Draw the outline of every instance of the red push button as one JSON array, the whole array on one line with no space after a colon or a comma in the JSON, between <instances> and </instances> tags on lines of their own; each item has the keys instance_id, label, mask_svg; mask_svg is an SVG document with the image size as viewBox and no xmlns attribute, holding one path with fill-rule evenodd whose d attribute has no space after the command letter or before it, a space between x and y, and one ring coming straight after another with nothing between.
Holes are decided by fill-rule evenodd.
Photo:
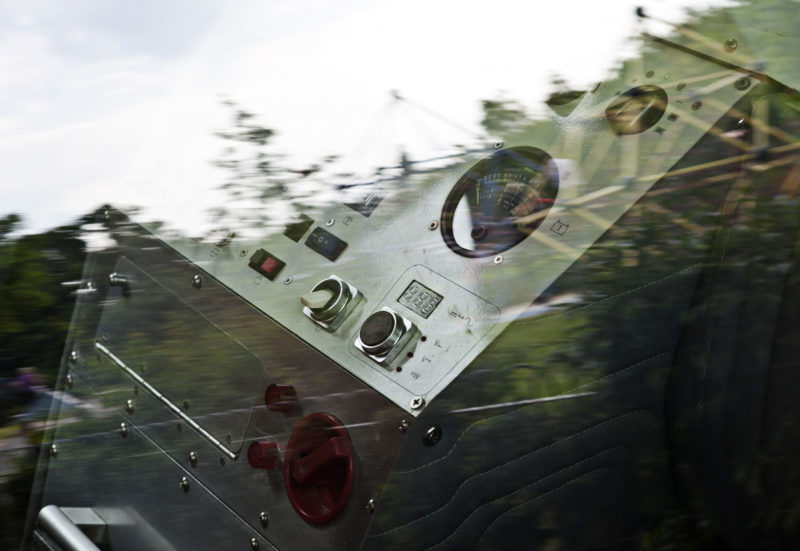
<instances>
[{"instance_id":1,"label":"red push button","mask_svg":"<svg viewBox=\"0 0 800 551\"><path fill-rule=\"evenodd\" d=\"M270 411L277 411L287 413L293 411L298 404L298 399L297 394L292 385L270 384L265 392L265 404Z\"/></svg>"},{"instance_id":2,"label":"red push button","mask_svg":"<svg viewBox=\"0 0 800 551\"><path fill-rule=\"evenodd\" d=\"M279 459L279 451L276 443L269 441L255 441L249 446L247 455L249 464L252 468L263 469L273 469L276 465Z\"/></svg>"}]
</instances>

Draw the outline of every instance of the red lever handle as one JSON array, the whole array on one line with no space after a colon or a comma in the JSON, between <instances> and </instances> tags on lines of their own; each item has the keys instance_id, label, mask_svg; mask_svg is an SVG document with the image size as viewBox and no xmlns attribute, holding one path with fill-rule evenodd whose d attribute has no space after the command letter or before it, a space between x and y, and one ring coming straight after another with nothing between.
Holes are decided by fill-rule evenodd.
<instances>
[{"instance_id":1,"label":"red lever handle","mask_svg":"<svg viewBox=\"0 0 800 551\"><path fill-rule=\"evenodd\" d=\"M295 462L292 469L292 476L297 483L304 484L323 484L326 482L320 478L324 475L325 468L329 466L336 461L349 458L352 454L350 444L345 438L339 437L335 437L330 439L324 444L309 454Z\"/></svg>"}]
</instances>

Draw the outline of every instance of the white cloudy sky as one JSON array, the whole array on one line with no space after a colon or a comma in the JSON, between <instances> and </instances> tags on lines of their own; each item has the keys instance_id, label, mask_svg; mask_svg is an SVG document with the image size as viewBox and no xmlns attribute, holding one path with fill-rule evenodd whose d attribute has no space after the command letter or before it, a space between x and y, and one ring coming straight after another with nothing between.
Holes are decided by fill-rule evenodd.
<instances>
[{"instance_id":1,"label":"white cloudy sky","mask_svg":"<svg viewBox=\"0 0 800 551\"><path fill-rule=\"evenodd\" d=\"M185 228L202 223L208 209L224 199L214 189L225 175L211 166L224 144L212 134L229 126L229 113L219 104L222 96L233 99L280 133L273 146L302 167L327 154L343 154L340 168L359 171L394 161L401 146L415 159L436 153L436 145L469 141L468 134L409 107L390 107L392 89L477 133L480 99L500 97L515 98L536 112L553 73L560 73L577 89L599 81L624 54L637 27L634 6L643 4L649 13L670 21L680 21L683 5L703 6L695 0L522 1L412 0L376 2L345 0L277 1L140 0L136 2L1 0L0 15L0 214L22 212L28 232L64 223L104 203L145 206L148 215Z\"/></svg>"}]
</instances>

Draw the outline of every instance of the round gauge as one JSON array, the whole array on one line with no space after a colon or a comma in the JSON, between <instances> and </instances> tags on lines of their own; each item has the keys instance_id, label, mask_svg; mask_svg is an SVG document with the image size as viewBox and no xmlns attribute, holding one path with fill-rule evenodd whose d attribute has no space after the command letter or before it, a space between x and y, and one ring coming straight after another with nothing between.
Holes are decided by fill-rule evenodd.
<instances>
[{"instance_id":1,"label":"round gauge","mask_svg":"<svg viewBox=\"0 0 800 551\"><path fill-rule=\"evenodd\" d=\"M542 150L532 147L513 147L500 150L472 166L458 181L450 192L443 207L440 226L443 238L450 249L463 256L473 258L490 256L509 249L522 241L540 225L555 201L558 189L558 176L555 164L550 156Z\"/></svg>"}]
</instances>

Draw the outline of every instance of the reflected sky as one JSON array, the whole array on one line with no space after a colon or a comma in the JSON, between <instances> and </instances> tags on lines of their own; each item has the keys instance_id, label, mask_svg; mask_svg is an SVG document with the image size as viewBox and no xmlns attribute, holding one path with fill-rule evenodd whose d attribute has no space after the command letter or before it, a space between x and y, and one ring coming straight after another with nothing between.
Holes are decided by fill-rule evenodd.
<instances>
[{"instance_id":1,"label":"reflected sky","mask_svg":"<svg viewBox=\"0 0 800 551\"><path fill-rule=\"evenodd\" d=\"M0 159L4 172L0 196L1 212L22 212L29 232L65 223L103 203L143 206L146 219L161 219L178 228L194 231L208 222L208 210L225 203L225 195L216 189L226 175L211 165L225 145L214 133L230 127L230 111L220 103L226 97L257 116L258 122L279 132L270 149L287 156L287 164L304 168L326 155L339 155L334 170L368 176L378 166L396 163L402 150L413 160L450 152L454 144L474 145L482 133L480 99L517 99L532 115L541 112L553 75L561 75L572 89L585 89L614 69L635 47L629 38L642 29L633 12L639 1L530 3L504 2L369 2L155 2L111 5L98 0L75 3L10 1L0 4ZM681 21L685 5L700 9L720 2L656 2L643 3L649 14L671 22ZM397 90L414 105L393 100L390 90ZM648 22L651 32L665 32L666 26Z\"/></svg>"}]
</instances>

